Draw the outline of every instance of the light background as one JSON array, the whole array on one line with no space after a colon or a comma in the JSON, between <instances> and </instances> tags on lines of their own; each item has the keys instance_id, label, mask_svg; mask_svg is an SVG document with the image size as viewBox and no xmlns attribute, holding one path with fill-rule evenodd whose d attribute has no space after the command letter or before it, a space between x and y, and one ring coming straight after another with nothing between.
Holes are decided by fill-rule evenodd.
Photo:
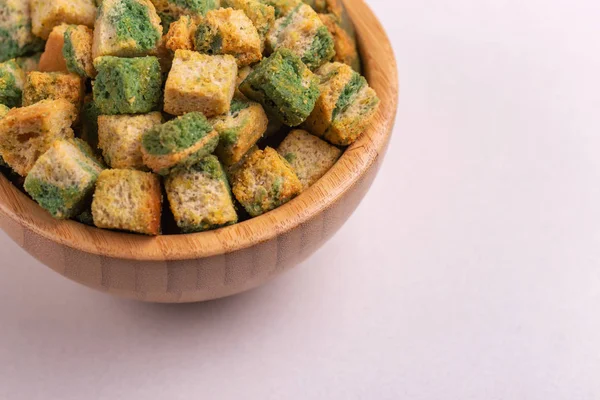
<instances>
[{"instance_id":1,"label":"light background","mask_svg":"<svg viewBox=\"0 0 600 400\"><path fill-rule=\"evenodd\" d=\"M73 284L40 265L0 233L0 399L128 399L400 399L421 400L458 399L597 400L600 396L600 226L600 2L556 0L370 0L393 40L399 65L401 97L397 126L382 170L364 202L338 235L306 263L265 287L237 297L207 304L180 306L154 306L112 298Z\"/></svg>"}]
</instances>

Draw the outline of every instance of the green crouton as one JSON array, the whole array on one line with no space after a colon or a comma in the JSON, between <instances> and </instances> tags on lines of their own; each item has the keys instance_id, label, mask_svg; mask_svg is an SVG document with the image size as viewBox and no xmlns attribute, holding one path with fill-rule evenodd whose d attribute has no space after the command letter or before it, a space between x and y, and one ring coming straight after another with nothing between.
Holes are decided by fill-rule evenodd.
<instances>
[{"instance_id":1,"label":"green crouton","mask_svg":"<svg viewBox=\"0 0 600 400\"><path fill-rule=\"evenodd\" d=\"M230 7L244 12L252 22L256 28L261 40L261 53L264 48L264 41L267 33L271 27L275 20L275 9L271 6L263 3L259 0L222 0L223 7Z\"/></svg>"},{"instance_id":2,"label":"green crouton","mask_svg":"<svg viewBox=\"0 0 600 400\"><path fill-rule=\"evenodd\" d=\"M66 62L66 66L69 72L74 73L85 78L93 78L96 74L93 63L92 54L93 32L90 28L82 25L77 26L71 25L66 30L64 34L64 43L62 51L63 56Z\"/></svg>"},{"instance_id":3,"label":"green crouton","mask_svg":"<svg viewBox=\"0 0 600 400\"><path fill-rule=\"evenodd\" d=\"M198 111L203 113L207 118L227 113L235 91L238 68L234 57L230 55L219 55L213 56L186 50L177 50L166 82L164 94L164 111L173 115L182 115L188 112Z\"/></svg>"},{"instance_id":4,"label":"green crouton","mask_svg":"<svg viewBox=\"0 0 600 400\"><path fill-rule=\"evenodd\" d=\"M141 147L141 143L142 135L149 129L164 122L160 112L153 112L148 114L134 115L103 115L98 117L98 134L99 142L98 146L102 151L105 161L111 168L124 169L132 169L147 170L143 162Z\"/></svg>"},{"instance_id":5,"label":"green crouton","mask_svg":"<svg viewBox=\"0 0 600 400\"><path fill-rule=\"evenodd\" d=\"M284 16L287 15L297 7L302 4L302 0L259 0L264 4L274 7L275 17L279 18Z\"/></svg>"},{"instance_id":6,"label":"green crouton","mask_svg":"<svg viewBox=\"0 0 600 400\"><path fill-rule=\"evenodd\" d=\"M303 186L287 161L277 153L274 149L267 147L264 151L258 150L252 153L246 160L240 169L235 173L233 181L233 192L236 198L249 214L254 217L274 209L287 202L299 194Z\"/></svg>"},{"instance_id":7,"label":"green crouton","mask_svg":"<svg viewBox=\"0 0 600 400\"><path fill-rule=\"evenodd\" d=\"M365 78L361 76L348 65L340 63L329 63L317 70L317 75L321 79L320 88L321 93L314 109L304 126L309 132L326 140L335 145L346 146L354 142L370 123L379 106L379 100L374 90L370 88Z\"/></svg>"},{"instance_id":8,"label":"green crouton","mask_svg":"<svg viewBox=\"0 0 600 400\"><path fill-rule=\"evenodd\" d=\"M189 167L214 151L219 141L219 135L213 128L204 115L198 112L192 112L160 125L155 126L146 131L142 137L142 152L145 165L161 175L167 175L174 167Z\"/></svg>"},{"instance_id":9,"label":"green crouton","mask_svg":"<svg viewBox=\"0 0 600 400\"><path fill-rule=\"evenodd\" d=\"M236 223L238 219L232 199L229 184L223 168L215 156L211 155L206 157L196 164L187 169L176 169L165 179L165 187L171 210L179 228L185 233L205 231Z\"/></svg>"},{"instance_id":10,"label":"green crouton","mask_svg":"<svg viewBox=\"0 0 600 400\"><path fill-rule=\"evenodd\" d=\"M80 76L73 74L69 74L54 72L40 72L34 71L27 74L25 85L23 91L23 105L28 106L43 100L50 99L64 99L69 101L79 108L83 100L84 84Z\"/></svg>"},{"instance_id":11,"label":"green crouton","mask_svg":"<svg viewBox=\"0 0 600 400\"><path fill-rule=\"evenodd\" d=\"M162 193L160 179L155 174L134 170L111 169L102 171L98 178L91 208L94 224L100 228L129 231L154 236L160 235L162 203Z\"/></svg>"},{"instance_id":12,"label":"green crouton","mask_svg":"<svg viewBox=\"0 0 600 400\"><path fill-rule=\"evenodd\" d=\"M170 25L184 15L203 15L210 10L218 9L221 5L219 0L151 0L155 7L159 16L160 16L165 32L169 30Z\"/></svg>"},{"instance_id":13,"label":"green crouton","mask_svg":"<svg viewBox=\"0 0 600 400\"><path fill-rule=\"evenodd\" d=\"M314 75L298 57L289 50L281 49L272 54L269 58L263 60L240 85L240 91L250 99L260 102L267 112L288 126L297 126L304 122L313 110L316 101L319 96L318 80Z\"/></svg>"},{"instance_id":14,"label":"green crouton","mask_svg":"<svg viewBox=\"0 0 600 400\"><path fill-rule=\"evenodd\" d=\"M290 164L305 189L312 185L326 173L336 162L343 151L314 136L303 130L294 130L288 134L277 150Z\"/></svg>"},{"instance_id":15,"label":"green crouton","mask_svg":"<svg viewBox=\"0 0 600 400\"><path fill-rule=\"evenodd\" d=\"M71 127L77 116L77 110L73 104L66 100L60 99L58 100L44 100L28 107L16 108L11 109L5 117L0 120L0 155L15 172L22 176L26 176L37 160L52 144L55 140L73 138L74 133Z\"/></svg>"},{"instance_id":16,"label":"green crouton","mask_svg":"<svg viewBox=\"0 0 600 400\"><path fill-rule=\"evenodd\" d=\"M22 103L22 92L25 82L25 73L17 64L13 59L0 64L0 103L10 108L20 106Z\"/></svg>"},{"instance_id":17,"label":"green crouton","mask_svg":"<svg viewBox=\"0 0 600 400\"><path fill-rule=\"evenodd\" d=\"M283 48L288 49L301 58L304 63L312 70L316 69L324 63L331 60L335 54L333 39L327 28L323 23L316 12L308 5L302 4L287 15L276 20L273 26L267 35L267 48L272 51Z\"/></svg>"},{"instance_id":18,"label":"green crouton","mask_svg":"<svg viewBox=\"0 0 600 400\"><path fill-rule=\"evenodd\" d=\"M86 201L91 198L97 178L103 168L99 161L91 156L92 151L86 143L79 139L57 140L52 145L36 162L25 179L24 187L26 191L36 202L50 213L54 218L65 219L74 217L83 211Z\"/></svg>"},{"instance_id":19,"label":"green crouton","mask_svg":"<svg viewBox=\"0 0 600 400\"><path fill-rule=\"evenodd\" d=\"M234 56L237 61L238 67L242 67L253 64L261 60L262 54L261 39L251 20L246 15L243 11L229 8L224 8L209 11L204 18L200 18L196 28L194 40L195 48L198 52L213 55L222 54L228 54Z\"/></svg>"},{"instance_id":20,"label":"green crouton","mask_svg":"<svg viewBox=\"0 0 600 400\"><path fill-rule=\"evenodd\" d=\"M94 60L95 68L99 72L93 84L94 101L103 115L146 113L158 108L160 102L162 79L160 65L156 57L129 58L121 58L106 56Z\"/></svg>"},{"instance_id":21,"label":"green crouton","mask_svg":"<svg viewBox=\"0 0 600 400\"><path fill-rule=\"evenodd\" d=\"M38 52L44 49L44 42L33 35L32 30L29 2L25 0L4 0L0 2L0 62L2 62L34 52Z\"/></svg>"},{"instance_id":22,"label":"green crouton","mask_svg":"<svg viewBox=\"0 0 600 400\"><path fill-rule=\"evenodd\" d=\"M54 27L63 24L84 25L93 28L96 17L96 7L93 0L30 0L32 24L32 30L34 34L46 40Z\"/></svg>"},{"instance_id":23,"label":"green crouton","mask_svg":"<svg viewBox=\"0 0 600 400\"><path fill-rule=\"evenodd\" d=\"M94 38L92 51L94 59L103 56L132 57L140 57L155 54L161 40L163 31L160 19L152 3L148 0L103 0L98 11L98 17L94 31Z\"/></svg>"},{"instance_id":24,"label":"green crouton","mask_svg":"<svg viewBox=\"0 0 600 400\"><path fill-rule=\"evenodd\" d=\"M219 144L216 150L216 153L223 164L229 166L240 161L243 156L263 135L266 132L268 124L268 118L264 110L260 104L246 100L234 99L232 102L230 112L224 115L216 117L210 120L211 123L220 136Z\"/></svg>"}]
</instances>

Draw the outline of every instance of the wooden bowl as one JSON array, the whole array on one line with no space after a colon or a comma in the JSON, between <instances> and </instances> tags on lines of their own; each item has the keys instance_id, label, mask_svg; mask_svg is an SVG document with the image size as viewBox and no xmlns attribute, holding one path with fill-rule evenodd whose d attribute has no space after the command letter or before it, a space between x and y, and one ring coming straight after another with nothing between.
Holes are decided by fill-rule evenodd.
<instances>
[{"instance_id":1,"label":"wooden bowl","mask_svg":"<svg viewBox=\"0 0 600 400\"><path fill-rule=\"evenodd\" d=\"M17 243L33 256L63 276L92 288L113 294L151 302L176 303L203 301L233 295L258 286L302 261L312 254L336 232L354 211L369 188L384 157L395 119L398 93L397 69L391 45L380 23L363 0L346 0L348 11L356 27L366 77L381 99L381 107L371 127L343 155L337 164L317 183L291 202L267 214L236 225L204 233L162 236L154 238L97 229L72 221L58 221L53 218L0 174L0 227Z\"/></svg>"}]
</instances>

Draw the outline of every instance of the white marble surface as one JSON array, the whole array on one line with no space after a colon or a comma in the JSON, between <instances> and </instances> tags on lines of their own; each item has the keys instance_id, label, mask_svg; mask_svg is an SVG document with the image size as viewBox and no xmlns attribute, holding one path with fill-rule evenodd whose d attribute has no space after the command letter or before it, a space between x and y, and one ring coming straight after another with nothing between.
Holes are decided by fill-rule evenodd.
<instances>
[{"instance_id":1,"label":"white marble surface","mask_svg":"<svg viewBox=\"0 0 600 400\"><path fill-rule=\"evenodd\" d=\"M591 400L600 398L600 45L600 3L596 0L496 0L412 1L370 0L395 43L402 85L400 114L387 159L369 195L341 232L309 261L266 287L237 297L206 304L182 306L153 306L115 299L69 282L40 265L0 233L0 399L128 399L403 399L412 400L467 399Z\"/></svg>"}]
</instances>

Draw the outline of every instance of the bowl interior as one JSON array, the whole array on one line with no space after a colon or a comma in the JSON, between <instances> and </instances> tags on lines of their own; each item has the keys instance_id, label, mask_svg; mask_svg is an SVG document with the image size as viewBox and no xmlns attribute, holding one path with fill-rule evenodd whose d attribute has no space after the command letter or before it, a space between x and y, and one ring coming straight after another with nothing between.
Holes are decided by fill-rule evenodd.
<instances>
[{"instance_id":1,"label":"bowl interior","mask_svg":"<svg viewBox=\"0 0 600 400\"><path fill-rule=\"evenodd\" d=\"M238 224L213 231L192 234L168 235L153 237L103 230L72 221L60 221L53 218L0 174L0 213L13 222L50 240L89 253L123 259L160 261L193 259L212 256L246 248L267 241L308 221L341 198L359 180L380 155L385 152L396 114L398 91L397 70L392 48L382 26L363 0L345 0L346 6L356 28L365 76L380 98L381 106L370 127L358 140L346 150L340 159L328 173L315 184L289 203L261 216Z\"/></svg>"}]
</instances>

